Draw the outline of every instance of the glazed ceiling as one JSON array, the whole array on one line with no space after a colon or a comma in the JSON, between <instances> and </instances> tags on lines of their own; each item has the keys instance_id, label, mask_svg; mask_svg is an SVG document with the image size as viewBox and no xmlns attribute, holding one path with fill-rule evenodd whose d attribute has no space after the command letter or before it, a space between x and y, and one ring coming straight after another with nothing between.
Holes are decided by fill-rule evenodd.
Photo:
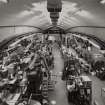
<instances>
[{"instance_id":1,"label":"glazed ceiling","mask_svg":"<svg viewBox=\"0 0 105 105\"><path fill-rule=\"evenodd\" d=\"M49 14L47 11L47 1L45 0L0 0L0 25L33 25L42 28L42 29L46 29L51 26L51 22ZM62 0L62 12L60 13L60 17L58 22L58 26L59 25L65 29L66 29L73 26L82 25L92 25L105 26L105 1L103 0L102 1L100 0ZM101 3L99 2L101 1Z\"/></svg>"}]
</instances>

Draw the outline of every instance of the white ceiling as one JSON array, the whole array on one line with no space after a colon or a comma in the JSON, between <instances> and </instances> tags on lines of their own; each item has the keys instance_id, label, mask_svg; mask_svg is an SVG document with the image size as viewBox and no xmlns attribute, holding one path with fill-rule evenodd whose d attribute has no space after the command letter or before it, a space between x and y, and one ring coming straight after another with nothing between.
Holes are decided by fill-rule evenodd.
<instances>
[{"instance_id":1,"label":"white ceiling","mask_svg":"<svg viewBox=\"0 0 105 105\"><path fill-rule=\"evenodd\" d=\"M6 0L0 0L0 25L14 25L19 24L24 25L22 24L29 25L34 25L43 29L45 29L51 25L50 17L48 12L47 11L47 5L46 0L8 0L9 2L10 3L6 3ZM58 24L59 25L64 28L66 29L73 26L82 25L96 25L105 26L105 4L101 4L100 1L101 0L62 0L63 6L62 11L60 14L60 16Z\"/></svg>"}]
</instances>

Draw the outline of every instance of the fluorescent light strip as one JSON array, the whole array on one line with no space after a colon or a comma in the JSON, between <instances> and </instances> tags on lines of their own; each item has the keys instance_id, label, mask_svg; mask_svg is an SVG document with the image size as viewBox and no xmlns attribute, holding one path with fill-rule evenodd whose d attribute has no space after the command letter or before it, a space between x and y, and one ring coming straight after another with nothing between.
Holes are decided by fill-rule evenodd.
<instances>
[{"instance_id":1,"label":"fluorescent light strip","mask_svg":"<svg viewBox=\"0 0 105 105\"><path fill-rule=\"evenodd\" d=\"M9 0L0 0L1 3L8 3Z\"/></svg>"},{"instance_id":2,"label":"fluorescent light strip","mask_svg":"<svg viewBox=\"0 0 105 105\"><path fill-rule=\"evenodd\" d=\"M101 0L100 2L101 4L105 4L105 0Z\"/></svg>"}]
</instances>

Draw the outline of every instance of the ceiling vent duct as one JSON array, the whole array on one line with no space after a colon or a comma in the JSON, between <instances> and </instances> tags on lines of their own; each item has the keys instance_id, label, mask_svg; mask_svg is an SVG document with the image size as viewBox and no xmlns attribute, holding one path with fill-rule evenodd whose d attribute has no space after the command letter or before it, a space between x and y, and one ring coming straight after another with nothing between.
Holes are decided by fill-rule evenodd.
<instances>
[{"instance_id":1,"label":"ceiling vent duct","mask_svg":"<svg viewBox=\"0 0 105 105\"><path fill-rule=\"evenodd\" d=\"M59 16L59 12L50 12L50 18L57 18L58 20Z\"/></svg>"},{"instance_id":2,"label":"ceiling vent duct","mask_svg":"<svg viewBox=\"0 0 105 105\"><path fill-rule=\"evenodd\" d=\"M47 8L48 12L61 12L62 8L62 4L61 0L47 0Z\"/></svg>"}]
</instances>

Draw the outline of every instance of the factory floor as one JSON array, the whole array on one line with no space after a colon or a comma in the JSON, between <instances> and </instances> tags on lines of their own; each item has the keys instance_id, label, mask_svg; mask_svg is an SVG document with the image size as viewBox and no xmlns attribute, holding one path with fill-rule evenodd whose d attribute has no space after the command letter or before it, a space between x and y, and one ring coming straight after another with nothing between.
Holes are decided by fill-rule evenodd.
<instances>
[{"instance_id":1,"label":"factory floor","mask_svg":"<svg viewBox=\"0 0 105 105\"><path fill-rule=\"evenodd\" d=\"M57 82L55 86L55 88L53 92L52 90L49 94L49 99L53 101L53 100L56 101L56 105L69 105L67 98L66 91L66 89L64 81L62 81L60 75L59 77L55 77L54 80L58 81ZM55 74L59 75L63 68L64 63L62 58L61 55L60 51L59 50L57 45L55 43L53 47L54 62L54 69L52 70L53 74L53 75L57 75Z\"/></svg>"},{"instance_id":2,"label":"factory floor","mask_svg":"<svg viewBox=\"0 0 105 105\"><path fill-rule=\"evenodd\" d=\"M54 91L51 91L49 94L49 98L52 102L53 100L56 101L56 105L74 105L70 103L68 103L67 96L66 88L64 80L63 82L60 77L56 77L57 83L56 83ZM105 94L103 91L103 96L101 96L101 88L105 87L105 81L102 81L97 78L97 77L90 75L88 75L92 81L92 97L93 105L94 105L94 101L96 100L98 104L99 105L105 105ZM53 73L54 74L60 74L63 68L63 63L64 63L59 50L58 50L56 45L54 45L53 51L54 59L54 63L55 67L53 71L52 69Z\"/></svg>"}]
</instances>

